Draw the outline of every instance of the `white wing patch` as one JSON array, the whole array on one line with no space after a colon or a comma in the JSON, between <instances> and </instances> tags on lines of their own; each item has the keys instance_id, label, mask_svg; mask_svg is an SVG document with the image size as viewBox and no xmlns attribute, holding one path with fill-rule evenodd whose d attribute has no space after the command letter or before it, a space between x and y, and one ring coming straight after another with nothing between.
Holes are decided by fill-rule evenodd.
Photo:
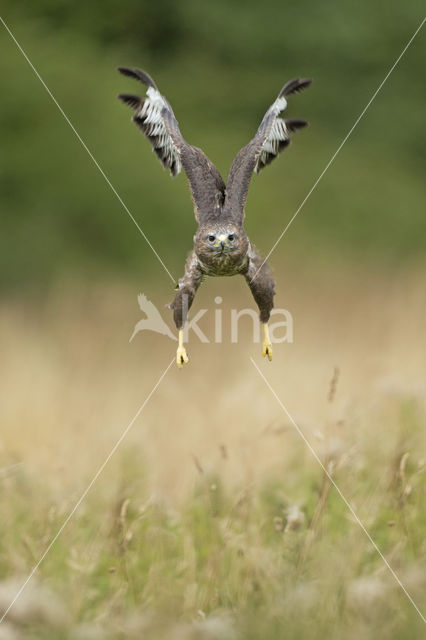
<instances>
[{"instance_id":1,"label":"white wing patch","mask_svg":"<svg viewBox=\"0 0 426 640\"><path fill-rule=\"evenodd\" d=\"M143 102L141 108L135 113L134 120L150 140L154 151L160 159L164 167L169 169L172 175L175 176L181 172L182 167L179 150L174 144L171 137L167 132L162 114L163 109L169 109L169 105L157 89L150 87L147 90L147 97Z\"/></svg>"},{"instance_id":2,"label":"white wing patch","mask_svg":"<svg viewBox=\"0 0 426 640\"><path fill-rule=\"evenodd\" d=\"M254 171L256 174L276 157L283 148L289 144L289 134L284 120L279 118L279 114L287 108L287 100L283 97L279 97L272 105L265 117L266 118L270 117L272 113L274 116L274 120L270 132L263 145L255 166Z\"/></svg>"}]
</instances>

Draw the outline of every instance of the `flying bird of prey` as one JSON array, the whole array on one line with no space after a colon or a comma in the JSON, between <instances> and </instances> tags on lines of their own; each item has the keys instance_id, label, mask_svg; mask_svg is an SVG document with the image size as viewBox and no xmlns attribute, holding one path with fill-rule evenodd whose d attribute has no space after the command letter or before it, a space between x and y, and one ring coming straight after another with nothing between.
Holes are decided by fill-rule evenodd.
<instances>
[{"instance_id":1,"label":"flying bird of prey","mask_svg":"<svg viewBox=\"0 0 426 640\"><path fill-rule=\"evenodd\" d=\"M174 320L179 333L176 361L179 368L189 361L184 344L183 328L197 290L205 276L230 276L240 274L244 277L258 306L264 330L264 338L262 354L272 361L272 348L268 328L268 323L273 306L274 284L270 268L247 237L243 225L245 214L244 209L253 172L258 173L283 151L290 143L290 134L308 125L305 120L280 118L280 114L286 109L288 97L309 87L311 79L294 79L286 83L273 103L266 112L254 137L237 155L231 165L226 186L217 169L202 150L187 143L180 132L177 120L168 101L160 92L152 78L145 72L136 68L118 67L119 72L143 83L147 88L145 98L129 94L120 94L119 98L135 111L132 119L149 140L163 167L169 170L172 176L179 174L183 168L187 176L194 206L194 211L198 226L194 239L194 247L187 259L183 277L178 281L176 297L170 306L173 310Z\"/></svg>"}]
</instances>

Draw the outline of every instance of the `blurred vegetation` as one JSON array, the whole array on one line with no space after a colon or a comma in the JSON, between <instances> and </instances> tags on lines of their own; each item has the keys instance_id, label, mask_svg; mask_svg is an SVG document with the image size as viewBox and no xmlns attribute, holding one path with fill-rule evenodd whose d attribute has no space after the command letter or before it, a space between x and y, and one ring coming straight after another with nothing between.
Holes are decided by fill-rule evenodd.
<instances>
[{"instance_id":1,"label":"blurred vegetation","mask_svg":"<svg viewBox=\"0 0 426 640\"><path fill-rule=\"evenodd\" d=\"M352 0L286 3L277 0L210 3L136 0L77 2L61 0L3 1L2 16L174 276L181 275L184 255L190 248L195 223L184 177L171 181L152 155L149 146L129 120L130 112L115 99L118 92L143 90L116 73L116 65L137 65L150 71L172 104L186 139L204 149L225 176L234 155L252 136L266 108L287 79L301 74L314 77L312 89L291 101L289 115L307 118L312 128L299 134L290 150L252 183L247 209L247 229L263 252L269 250L419 24L423 15L420 2L357 3ZM0 114L2 149L0 169L2 232L0 238L1 286L11 288L24 285L44 287L63 273L87 274L161 277L161 267L4 28L1 29L0 64L3 86ZM423 125L425 87L418 79L425 34L419 34L272 257L278 269L286 252L396 266L422 257L426 223L422 208L424 149L419 133Z\"/></svg>"},{"instance_id":2,"label":"blurred vegetation","mask_svg":"<svg viewBox=\"0 0 426 640\"><path fill-rule=\"evenodd\" d=\"M141 466L143 447L123 450L99 485L85 500L7 617L8 630L30 634L17 637L70 640L136 638L207 640L326 638L415 639L423 637L423 621L381 560L314 459L307 456L301 473L300 461L304 456L304 444L300 440L294 448L290 463L264 480L262 484L231 490L217 470L206 474L197 460L198 478L188 498L175 509L149 492ZM400 399L385 414L395 427L389 439L376 435L386 445L378 448L376 438L364 438L356 452L344 441L337 450L330 439L326 465L345 495L353 493L360 515L385 555L397 568L398 575L421 609L425 574L422 566L424 462L416 452L421 439L420 406L411 399ZM15 465L4 469L1 485L10 499L1 503L0 516L9 524L0 541L0 567L4 575L26 575L61 525L76 499L64 498L57 485L28 476L24 466ZM10 602L20 585L18 578L0 582L0 611ZM412 402L411 421L403 417L404 402ZM402 452L412 448L412 456Z\"/></svg>"}]
</instances>

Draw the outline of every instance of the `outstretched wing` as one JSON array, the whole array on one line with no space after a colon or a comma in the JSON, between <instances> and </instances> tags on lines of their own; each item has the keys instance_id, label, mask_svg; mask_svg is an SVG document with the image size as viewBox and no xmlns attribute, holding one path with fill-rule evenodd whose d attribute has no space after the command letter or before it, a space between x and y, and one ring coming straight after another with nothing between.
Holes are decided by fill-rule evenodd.
<instances>
[{"instance_id":1,"label":"outstretched wing","mask_svg":"<svg viewBox=\"0 0 426 640\"><path fill-rule=\"evenodd\" d=\"M226 207L233 215L242 219L244 215L244 208L247 197L250 182L253 172L258 173L283 151L290 143L290 133L307 126L307 121L296 119L284 120L278 116L287 108L287 97L294 93L299 92L310 86L312 80L296 78L285 84L274 103L270 107L266 113L253 139L236 156L230 168L227 184Z\"/></svg>"},{"instance_id":2,"label":"outstretched wing","mask_svg":"<svg viewBox=\"0 0 426 640\"><path fill-rule=\"evenodd\" d=\"M179 174L183 166L188 179L194 206L195 216L200 223L208 217L220 213L225 198L225 185L219 171L201 150L188 144L183 138L172 109L166 98L162 96L152 78L144 71L134 68L118 67L119 73L137 79L148 87L145 98L130 94L120 94L118 98L136 111L132 119L150 141L154 151L165 168L169 170L172 176Z\"/></svg>"}]
</instances>

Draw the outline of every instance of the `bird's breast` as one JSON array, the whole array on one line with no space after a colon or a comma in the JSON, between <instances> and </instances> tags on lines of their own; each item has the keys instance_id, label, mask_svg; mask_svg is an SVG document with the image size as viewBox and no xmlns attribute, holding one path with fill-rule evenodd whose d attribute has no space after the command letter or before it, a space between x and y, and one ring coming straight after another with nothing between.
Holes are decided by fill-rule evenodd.
<instances>
[{"instance_id":1,"label":"bird's breast","mask_svg":"<svg viewBox=\"0 0 426 640\"><path fill-rule=\"evenodd\" d=\"M247 262L247 256L242 257L244 258L234 256L230 253L225 252L215 255L209 256L207 260L204 255L202 259L199 258L200 267L205 274L209 276L230 276L239 274L246 268Z\"/></svg>"}]
</instances>

